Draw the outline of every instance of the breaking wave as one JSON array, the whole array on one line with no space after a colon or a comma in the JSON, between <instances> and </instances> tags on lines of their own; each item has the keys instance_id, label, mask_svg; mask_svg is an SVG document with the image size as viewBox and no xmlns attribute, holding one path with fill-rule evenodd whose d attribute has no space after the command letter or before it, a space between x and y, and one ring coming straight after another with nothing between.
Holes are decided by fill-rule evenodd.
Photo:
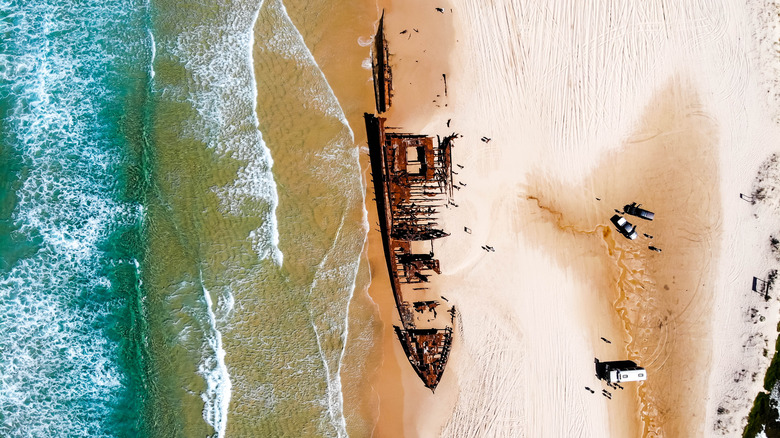
<instances>
[{"instance_id":1,"label":"breaking wave","mask_svg":"<svg viewBox=\"0 0 780 438\"><path fill-rule=\"evenodd\" d=\"M218 438L224 438L227 424L228 410L231 397L231 386L230 378L225 361L226 352L223 348L221 332L217 329L217 320L214 310L214 305L210 293L205 286L202 271L199 271L199 278L207 311L208 325L206 329L206 336L209 352L205 355L199 367L199 371L206 380L207 386L206 392L201 395L204 402L204 419L215 429Z\"/></svg>"}]
</instances>

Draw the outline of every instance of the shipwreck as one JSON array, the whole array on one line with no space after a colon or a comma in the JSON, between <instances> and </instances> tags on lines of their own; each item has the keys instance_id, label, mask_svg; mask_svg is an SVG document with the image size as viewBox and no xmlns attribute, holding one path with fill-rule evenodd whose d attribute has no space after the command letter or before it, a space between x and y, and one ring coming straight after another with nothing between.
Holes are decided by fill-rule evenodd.
<instances>
[{"instance_id":1,"label":"shipwreck","mask_svg":"<svg viewBox=\"0 0 780 438\"><path fill-rule=\"evenodd\" d=\"M452 190L451 149L455 134L442 138L395 132L385 129L385 119L366 113L365 118L372 175L386 264L401 325L393 328L410 363L426 387L434 391L442 377L449 355L453 338L454 306L443 312L439 309L448 305L439 301L440 296L428 287L433 275L441 273L439 260L434 257L433 241L450 235L436 223L440 208L451 202Z\"/></svg>"}]
</instances>

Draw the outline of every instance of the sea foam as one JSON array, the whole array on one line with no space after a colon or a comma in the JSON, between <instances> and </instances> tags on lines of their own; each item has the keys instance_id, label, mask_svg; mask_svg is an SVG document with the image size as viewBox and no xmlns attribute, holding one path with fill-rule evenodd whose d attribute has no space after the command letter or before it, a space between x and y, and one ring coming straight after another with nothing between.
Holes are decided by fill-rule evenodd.
<instances>
[{"instance_id":1,"label":"sea foam","mask_svg":"<svg viewBox=\"0 0 780 438\"><path fill-rule=\"evenodd\" d=\"M16 227L13 237L35 249L0 274L0 415L0 436L107 436L119 433L111 417L118 413L128 384L119 361L119 348L111 333L121 315L124 299L116 294L108 273L115 264L105 247L112 234L136 224L137 211L131 203L121 200L115 183L123 151L115 136L119 117L110 108L121 86L113 73L140 48L113 32L119 25L133 21L135 6L132 1L82 1L75 5L68 1L0 2L0 32L5 35L2 59L4 81L0 83L0 105L9 109L3 120L3 140L20 164L16 201L11 219ZM134 38L132 30L125 37Z\"/></svg>"},{"instance_id":2,"label":"sea foam","mask_svg":"<svg viewBox=\"0 0 780 438\"><path fill-rule=\"evenodd\" d=\"M273 160L259 129L259 122L255 111L257 94L252 63L253 26L258 14L259 5L236 5L229 11L233 19L191 27L171 39L157 42L156 47L165 46L164 50L183 66L192 77L191 81L177 85L168 85L157 90L173 101L189 102L198 113L198 117L185 121L182 127L182 137L203 141L211 148L220 154L243 162L233 182L213 189L220 199L223 215L243 216L251 212L262 213L264 224L249 236L260 259L270 258L280 265L284 257L278 246L279 239L276 212L278 201L277 187L272 174Z\"/></svg>"},{"instance_id":3,"label":"sea foam","mask_svg":"<svg viewBox=\"0 0 780 438\"><path fill-rule=\"evenodd\" d=\"M153 80L156 74L154 68L154 64L156 56L156 44L153 33L152 33L151 29L148 29L149 40L150 40L151 57L149 65L149 74Z\"/></svg>"},{"instance_id":4,"label":"sea foam","mask_svg":"<svg viewBox=\"0 0 780 438\"><path fill-rule=\"evenodd\" d=\"M278 200L277 189L272 172L273 160L259 129L259 121L255 111L257 95L251 56L253 28L260 6L251 2L235 2L230 5L229 20L218 16L208 16L194 25L176 27L175 32L154 32L155 57L161 65L175 63L181 68L183 75L164 75L160 69L151 89L162 103L185 103L192 112L176 126L177 141L205 146L215 157L214 167L234 161L238 163L235 175L228 175L233 180L209 188L217 195L219 216L232 219L261 218L260 226L252 230L242 230L237 239L250 241L258 260L270 260L276 265L283 264L283 255L279 248L279 237L276 215ZM184 309L198 322L183 329L182 340L203 339L198 370L207 385L200 395L203 402L203 418L215 431L217 437L224 437L227 428L232 386L220 327L230 326L229 314L235 302L230 289L241 278L228 278L218 271L212 274L228 284L214 289L216 300L203 283L203 274L209 281L209 254L202 254L201 283L203 301L193 308ZM179 11L174 7L170 12L173 18ZM199 4L205 9L209 5Z\"/></svg>"},{"instance_id":5,"label":"sea foam","mask_svg":"<svg viewBox=\"0 0 780 438\"><path fill-rule=\"evenodd\" d=\"M222 344L222 335L217 326L217 318L214 312L214 307L210 292L206 288L203 279L203 273L199 270L199 278L207 311L208 325L206 332L206 337L210 351L203 359L199 367L199 372L206 378L207 387L206 392L201 395L204 402L204 419L216 430L218 438L224 438L226 430L229 404L231 397L231 381L225 361L226 354ZM228 301L232 303L232 296Z\"/></svg>"}]
</instances>

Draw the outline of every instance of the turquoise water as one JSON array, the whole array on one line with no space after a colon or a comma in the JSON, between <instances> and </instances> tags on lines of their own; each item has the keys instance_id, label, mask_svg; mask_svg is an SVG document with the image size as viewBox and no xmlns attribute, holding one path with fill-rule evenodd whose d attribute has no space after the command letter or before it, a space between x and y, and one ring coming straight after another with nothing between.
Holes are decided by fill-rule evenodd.
<instances>
[{"instance_id":1,"label":"turquoise water","mask_svg":"<svg viewBox=\"0 0 780 438\"><path fill-rule=\"evenodd\" d=\"M299 29L281 1L203 0L183 4L172 0L0 0L0 343L0 437L115 436L345 436L347 428L343 403L342 362L349 330L347 318L366 230L357 146L347 118L304 38L323 34L302 2L291 2L305 22ZM371 72L360 72L363 84Z\"/></svg>"},{"instance_id":2,"label":"turquoise water","mask_svg":"<svg viewBox=\"0 0 780 438\"><path fill-rule=\"evenodd\" d=\"M3 35L0 59L0 116L2 120L2 181L0 227L0 436L142 436L145 427L141 411L145 393L143 333L139 308L140 292L136 267L142 211L137 192L129 189L126 169L133 127L129 119L138 118L139 108L131 103L144 90L149 54L143 31L145 4L131 1L4 1L0 3L0 31Z\"/></svg>"}]
</instances>

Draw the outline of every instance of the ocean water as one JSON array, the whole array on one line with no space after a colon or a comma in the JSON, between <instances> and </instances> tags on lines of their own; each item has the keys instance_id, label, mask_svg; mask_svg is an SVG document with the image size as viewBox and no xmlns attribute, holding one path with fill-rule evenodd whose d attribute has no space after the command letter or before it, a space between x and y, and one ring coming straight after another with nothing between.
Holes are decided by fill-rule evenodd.
<instances>
[{"instance_id":1,"label":"ocean water","mask_svg":"<svg viewBox=\"0 0 780 438\"><path fill-rule=\"evenodd\" d=\"M144 210L126 171L130 142L138 141L132 119L138 119L139 109L132 104L143 92L149 53L143 41L144 2L127 0L73 1L5 1L0 2L0 31L3 35L0 53L0 152L2 156L0 237L0 437L52 436L141 436L146 427L141 411L145 397L143 319L140 309L141 294L137 267Z\"/></svg>"},{"instance_id":2,"label":"ocean water","mask_svg":"<svg viewBox=\"0 0 780 438\"><path fill-rule=\"evenodd\" d=\"M183 436L346 436L343 371L351 297L365 285L358 274L367 229L357 143L344 108L314 53L331 60L339 50L326 48L325 29L302 11L303 2L293 4L298 23L281 0L198 0L184 4L174 0L0 1L0 159L0 436Z\"/></svg>"}]
</instances>

